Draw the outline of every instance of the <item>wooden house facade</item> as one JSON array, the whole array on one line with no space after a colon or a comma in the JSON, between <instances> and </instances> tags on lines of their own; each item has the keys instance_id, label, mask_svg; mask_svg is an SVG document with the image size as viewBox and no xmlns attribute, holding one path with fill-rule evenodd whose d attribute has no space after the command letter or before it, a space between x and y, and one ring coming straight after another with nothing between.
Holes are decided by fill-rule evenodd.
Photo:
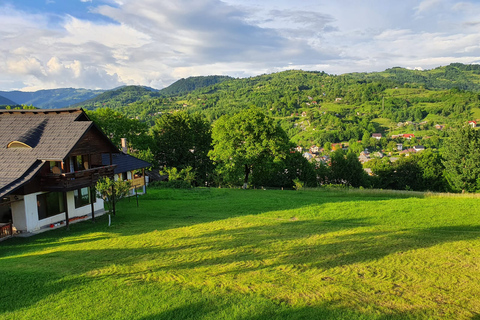
<instances>
[{"instance_id":1,"label":"wooden house facade","mask_svg":"<svg viewBox=\"0 0 480 320\"><path fill-rule=\"evenodd\" d=\"M27 233L36 232L59 225L66 225L78 219L94 218L96 214L103 213L103 201L96 198L94 187L99 178L105 176L113 177L115 166L112 161L113 154L120 153L116 147L88 117L82 109L46 109L42 110L0 110L0 228L6 235L10 226L10 232ZM103 163L102 155L110 160L107 164Z\"/></svg>"}]
</instances>

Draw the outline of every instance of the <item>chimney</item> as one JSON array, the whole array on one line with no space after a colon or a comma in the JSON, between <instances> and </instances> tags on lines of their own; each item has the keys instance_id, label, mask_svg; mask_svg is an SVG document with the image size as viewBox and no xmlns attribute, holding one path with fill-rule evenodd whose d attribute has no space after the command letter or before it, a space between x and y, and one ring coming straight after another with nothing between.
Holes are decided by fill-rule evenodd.
<instances>
[{"instance_id":1,"label":"chimney","mask_svg":"<svg viewBox=\"0 0 480 320\"><path fill-rule=\"evenodd\" d=\"M127 139L125 138L121 138L121 142L122 152L125 154L127 154Z\"/></svg>"}]
</instances>

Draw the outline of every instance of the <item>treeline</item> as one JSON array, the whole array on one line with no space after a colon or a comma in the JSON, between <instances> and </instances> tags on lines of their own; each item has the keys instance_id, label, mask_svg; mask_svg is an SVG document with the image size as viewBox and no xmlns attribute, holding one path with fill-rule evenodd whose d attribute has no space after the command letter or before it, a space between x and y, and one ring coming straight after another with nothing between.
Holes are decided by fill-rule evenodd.
<instances>
[{"instance_id":1,"label":"treeline","mask_svg":"<svg viewBox=\"0 0 480 320\"><path fill-rule=\"evenodd\" d=\"M232 116L224 115L213 125L198 113L194 114L183 111L165 114L157 120L151 128L136 119L130 119L111 109L102 109L87 113L106 133L116 144L120 145L120 138L126 137L129 143L129 153L150 162L156 168L168 169L175 168L179 171L188 172L189 181L198 186L229 186L289 188L301 186L313 187L331 184L358 187L424 191L462 191L474 192L480 189L480 170L478 165L480 158L480 132L466 126L452 132L442 152L428 150L409 157L401 157L393 163L387 158L373 160L367 163L372 175L366 173L353 149L346 151L338 149L329 155L329 161L309 163L300 153L294 151L294 147L287 134L275 119L267 115L259 107L247 109ZM374 142L368 136L370 144Z\"/></svg>"}]
</instances>

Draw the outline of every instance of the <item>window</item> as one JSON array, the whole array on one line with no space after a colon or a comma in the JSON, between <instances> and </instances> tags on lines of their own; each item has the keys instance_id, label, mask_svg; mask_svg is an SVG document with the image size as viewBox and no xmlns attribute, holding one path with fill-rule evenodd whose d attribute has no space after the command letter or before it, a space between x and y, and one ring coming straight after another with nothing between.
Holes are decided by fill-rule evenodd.
<instances>
[{"instance_id":1,"label":"window","mask_svg":"<svg viewBox=\"0 0 480 320\"><path fill-rule=\"evenodd\" d=\"M88 169L89 169L88 155L79 155L77 156L73 156L71 159L73 166L73 170L76 171L82 171Z\"/></svg>"},{"instance_id":2,"label":"window","mask_svg":"<svg viewBox=\"0 0 480 320\"><path fill-rule=\"evenodd\" d=\"M57 174L61 173L62 171L62 162L58 161L49 161L50 171L51 172Z\"/></svg>"},{"instance_id":3,"label":"window","mask_svg":"<svg viewBox=\"0 0 480 320\"><path fill-rule=\"evenodd\" d=\"M25 148L29 149L32 148L28 145L22 142L18 141L14 141L10 142L7 146L7 148Z\"/></svg>"},{"instance_id":4,"label":"window","mask_svg":"<svg viewBox=\"0 0 480 320\"><path fill-rule=\"evenodd\" d=\"M95 196L91 197L90 189L89 187L85 187L77 190L74 190L74 194L75 208L77 208L90 204L93 197L93 202L96 202L96 198Z\"/></svg>"},{"instance_id":5,"label":"window","mask_svg":"<svg viewBox=\"0 0 480 320\"><path fill-rule=\"evenodd\" d=\"M59 192L51 192L37 195L37 200L38 216L39 220L59 214L65 211L63 199L63 193Z\"/></svg>"}]
</instances>

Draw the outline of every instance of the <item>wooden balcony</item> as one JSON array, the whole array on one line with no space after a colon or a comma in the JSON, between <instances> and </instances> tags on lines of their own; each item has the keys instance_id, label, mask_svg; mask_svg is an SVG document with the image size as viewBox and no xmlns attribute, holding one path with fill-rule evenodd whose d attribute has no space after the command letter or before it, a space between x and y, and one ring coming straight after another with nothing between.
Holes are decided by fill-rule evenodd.
<instances>
[{"instance_id":1,"label":"wooden balcony","mask_svg":"<svg viewBox=\"0 0 480 320\"><path fill-rule=\"evenodd\" d=\"M42 191L60 191L62 192L74 190L95 185L99 178L106 176L113 177L116 165L110 165L69 173L64 173L56 174L50 173L41 175L40 180L40 187Z\"/></svg>"},{"instance_id":2,"label":"wooden balcony","mask_svg":"<svg viewBox=\"0 0 480 320\"><path fill-rule=\"evenodd\" d=\"M143 177L138 177L140 178L136 178L129 180L131 184L131 188L137 188L145 185L145 178Z\"/></svg>"}]
</instances>

